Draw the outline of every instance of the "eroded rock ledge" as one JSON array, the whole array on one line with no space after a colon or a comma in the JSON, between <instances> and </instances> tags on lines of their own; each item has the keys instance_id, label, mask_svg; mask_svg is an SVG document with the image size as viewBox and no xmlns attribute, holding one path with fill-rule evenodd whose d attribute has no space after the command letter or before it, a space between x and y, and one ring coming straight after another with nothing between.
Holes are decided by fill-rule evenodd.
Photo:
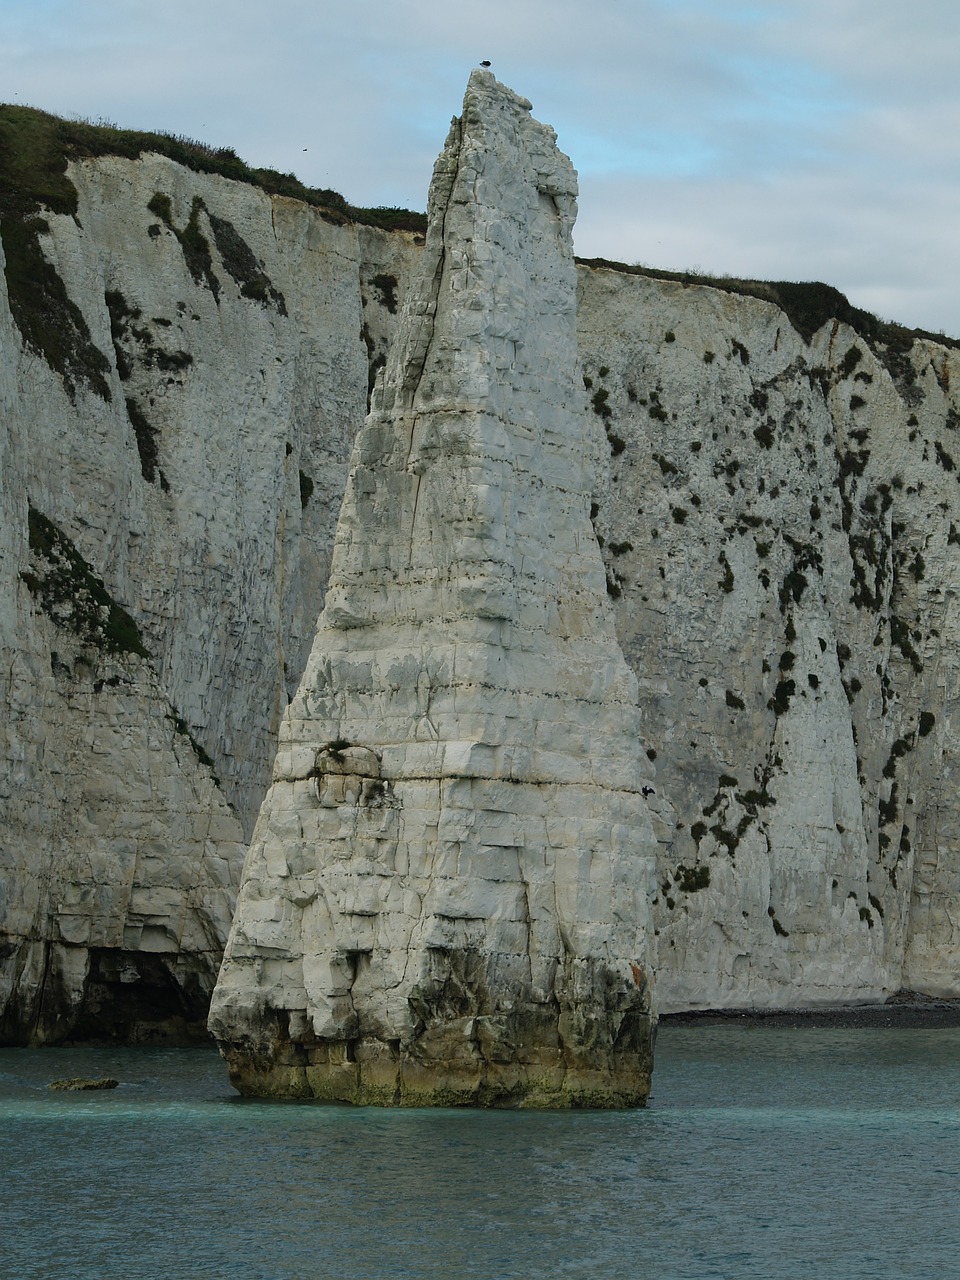
<instances>
[{"instance_id":1,"label":"eroded rock ledge","mask_svg":"<svg viewBox=\"0 0 960 1280\"><path fill-rule=\"evenodd\" d=\"M274 777L257 825L209 1022L241 1093L404 1105L435 1104L621 1106L645 1102L652 1063L649 914L657 838L643 792L650 779L637 710L637 686L617 643L591 511L593 468L602 444L598 421L586 413L575 335L575 272L571 244L577 180L552 131L531 119L529 103L477 70L433 174L426 247L352 461L326 601L304 680L283 721Z\"/></svg>"}]
</instances>

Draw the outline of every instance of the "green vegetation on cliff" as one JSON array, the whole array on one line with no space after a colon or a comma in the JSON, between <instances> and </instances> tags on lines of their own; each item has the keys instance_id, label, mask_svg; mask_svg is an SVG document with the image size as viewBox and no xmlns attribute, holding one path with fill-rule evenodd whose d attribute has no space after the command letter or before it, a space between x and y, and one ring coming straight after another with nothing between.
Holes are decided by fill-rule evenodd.
<instances>
[{"instance_id":1,"label":"green vegetation on cliff","mask_svg":"<svg viewBox=\"0 0 960 1280\"><path fill-rule=\"evenodd\" d=\"M79 383L85 383L106 401L112 397L106 378L110 367L108 360L93 343L84 316L67 294L61 279L42 251L38 237L49 229L40 211L70 214L76 213L76 192L65 176L67 150L58 130L73 127L30 108L0 106L0 229L11 312L26 345L44 358L59 373L72 400Z\"/></svg>"},{"instance_id":2,"label":"green vegetation on cliff","mask_svg":"<svg viewBox=\"0 0 960 1280\"><path fill-rule=\"evenodd\" d=\"M108 358L92 342L86 321L41 248L40 237L49 229L43 213L76 216L77 194L66 173L69 161L104 155L120 155L134 160L144 153L159 153L194 171L214 174L259 187L270 194L288 196L317 208L323 218L336 223L355 223L423 233L426 228L426 215L401 209L368 209L351 206L337 191L307 187L292 174L250 167L229 148L216 148L176 135L118 129L108 125L65 120L34 108L0 103L0 229L11 312L26 345L44 358L61 377L72 400L81 383L105 400L111 399ZM280 306L280 295L271 296L268 282L247 279L243 278L249 296L262 296ZM227 265L232 274L248 265L234 253ZM214 224L219 247L226 252L237 246L219 244L226 232Z\"/></svg>"},{"instance_id":3,"label":"green vegetation on cliff","mask_svg":"<svg viewBox=\"0 0 960 1280\"><path fill-rule=\"evenodd\" d=\"M61 376L72 399L80 382L109 401L109 361L93 343L86 322L41 248L39 237L48 229L43 212L77 215L77 194L66 173L69 161L104 155L120 155L134 160L144 153L159 153L195 172L215 174L307 203L333 223L356 223L423 234L426 229L426 214L397 208L365 208L350 205L337 191L307 187L293 174L249 166L229 147L216 148L180 135L120 129L107 124L64 120L35 108L0 103L0 240L3 246L11 310L26 345L44 357ZM689 285L701 285L770 302L781 308L806 342L826 323L835 319L850 325L885 363L895 380L912 380L908 355L916 338L929 339L949 347L960 347L960 340L886 321L852 305L841 291L821 282L763 281L709 275L696 271L672 271L597 258L576 260L582 265ZM245 295L280 304L262 280L249 281L244 274ZM233 275L247 263L233 264L227 264Z\"/></svg>"},{"instance_id":4,"label":"green vegetation on cliff","mask_svg":"<svg viewBox=\"0 0 960 1280\"><path fill-rule=\"evenodd\" d=\"M639 265L630 265L601 258L578 259L579 264L593 268L602 268L659 280L675 281L685 286L704 286L769 302L782 309L798 333L808 342L825 323L836 320L847 324L864 339L886 366L895 380L910 379L908 355L916 339L928 339L948 347L960 348L960 340L882 320L861 308L854 307L840 290L821 282L761 281L725 276L712 276L696 271L670 271Z\"/></svg>"},{"instance_id":5,"label":"green vegetation on cliff","mask_svg":"<svg viewBox=\"0 0 960 1280\"><path fill-rule=\"evenodd\" d=\"M180 135L120 129L107 124L64 120L35 108L0 103L0 177L3 181L0 212L6 214L9 197L21 205L44 206L55 212L75 213L77 196L66 176L67 161L102 155L120 155L134 160L146 152L161 154L194 171L214 174L259 187L271 194L288 196L320 209L334 221L352 222L423 233L426 228L426 214L395 208L365 208L350 205L337 191L307 187L293 174L249 166L229 147L216 148Z\"/></svg>"},{"instance_id":6,"label":"green vegetation on cliff","mask_svg":"<svg viewBox=\"0 0 960 1280\"><path fill-rule=\"evenodd\" d=\"M66 534L46 516L31 506L29 510L29 544L32 566L19 575L45 614L59 626L69 628L83 641L114 654L130 653L149 658L135 621L112 597L102 581Z\"/></svg>"}]
</instances>

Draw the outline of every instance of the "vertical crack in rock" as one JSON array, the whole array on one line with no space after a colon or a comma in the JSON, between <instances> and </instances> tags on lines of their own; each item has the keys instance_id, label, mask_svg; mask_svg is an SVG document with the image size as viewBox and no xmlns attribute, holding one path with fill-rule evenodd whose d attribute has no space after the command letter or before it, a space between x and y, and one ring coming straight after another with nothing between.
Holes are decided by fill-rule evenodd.
<instances>
[{"instance_id":1,"label":"vertical crack in rock","mask_svg":"<svg viewBox=\"0 0 960 1280\"><path fill-rule=\"evenodd\" d=\"M330 584L307 670L282 725L273 784L260 813L209 1022L241 1093L397 1105L621 1106L645 1102L652 1063L649 917L656 840L642 789L650 770L642 749L636 684L616 641L600 554L589 513L599 425L586 409L575 336L576 282L571 240L577 177L550 129L530 118L530 103L476 70L435 169L423 270L408 292L397 337L356 444L337 533Z\"/></svg>"}]
</instances>

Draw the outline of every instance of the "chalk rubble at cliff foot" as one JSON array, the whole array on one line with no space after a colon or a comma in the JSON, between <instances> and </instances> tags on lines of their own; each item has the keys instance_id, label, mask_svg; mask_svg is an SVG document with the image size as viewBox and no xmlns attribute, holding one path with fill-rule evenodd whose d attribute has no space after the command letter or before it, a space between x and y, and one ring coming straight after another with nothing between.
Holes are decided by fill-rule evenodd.
<instances>
[{"instance_id":1,"label":"chalk rubble at cliff foot","mask_svg":"<svg viewBox=\"0 0 960 1280\"><path fill-rule=\"evenodd\" d=\"M302 684L283 721L273 783L260 812L209 1021L241 1093L402 1105L622 1106L645 1102L652 1064L649 901L657 840L641 789L647 779L634 679L617 645L590 508L591 481L600 443L584 404L575 333L575 273L571 240L577 177L550 129L531 119L529 103L477 69L434 171L423 265L409 289L396 339L354 451L324 610Z\"/></svg>"}]
</instances>

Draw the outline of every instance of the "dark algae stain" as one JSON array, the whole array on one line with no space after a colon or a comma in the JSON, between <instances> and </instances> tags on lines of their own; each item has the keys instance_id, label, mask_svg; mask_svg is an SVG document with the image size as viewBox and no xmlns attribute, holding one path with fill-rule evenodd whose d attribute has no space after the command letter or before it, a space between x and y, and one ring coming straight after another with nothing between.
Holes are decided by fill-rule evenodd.
<instances>
[{"instance_id":1,"label":"dark algae stain","mask_svg":"<svg viewBox=\"0 0 960 1280\"><path fill-rule=\"evenodd\" d=\"M0 104L0 231L11 311L24 344L44 359L60 377L72 401L82 385L105 400L111 400L109 359L93 342L86 320L41 246L49 227L45 214L77 216L77 193L67 174L68 162L113 154L134 160L144 153L158 153L195 172L217 175L258 187L269 194L293 198L314 207L324 219L337 224L357 223L423 234L426 228L426 214L395 208L352 207L337 191L307 187L292 174L248 166L230 147L215 147L170 133L118 129L109 125L65 120L37 109L13 104ZM218 227L211 218L211 227L226 268L238 283L242 295L285 314L285 302L238 233L223 219ZM217 293L220 285L213 272L208 241L199 221L200 209L195 203L185 227L177 232L191 273ZM169 198L160 194L156 209L151 201L151 212L174 231ZM154 237L161 233L157 222L149 230Z\"/></svg>"},{"instance_id":2,"label":"dark algae stain","mask_svg":"<svg viewBox=\"0 0 960 1280\"><path fill-rule=\"evenodd\" d=\"M25 346L41 356L60 377L72 401L81 383L108 402L111 398L108 358L93 343L87 323L77 305L70 299L59 275L42 251L41 238L50 228L42 212L77 216L77 195L65 174L67 157L60 130L72 127L40 111L6 105L0 108L0 238L3 248L10 309Z\"/></svg>"},{"instance_id":3,"label":"dark algae stain","mask_svg":"<svg viewBox=\"0 0 960 1280\"><path fill-rule=\"evenodd\" d=\"M115 654L133 653L145 658L150 657L134 620L112 597L103 583L66 534L42 513L29 507L29 544L31 555L31 569L21 572L21 578L42 609L57 625L69 628L84 642Z\"/></svg>"}]
</instances>

